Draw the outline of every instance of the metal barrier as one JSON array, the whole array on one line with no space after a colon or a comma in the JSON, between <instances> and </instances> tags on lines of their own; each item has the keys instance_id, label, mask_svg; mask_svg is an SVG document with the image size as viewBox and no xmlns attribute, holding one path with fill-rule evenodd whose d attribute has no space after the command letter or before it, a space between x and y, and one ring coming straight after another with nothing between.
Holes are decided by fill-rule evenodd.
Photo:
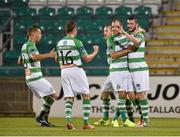
<instances>
[{"instance_id":1,"label":"metal barrier","mask_svg":"<svg viewBox=\"0 0 180 137\"><path fill-rule=\"evenodd\" d=\"M6 48L10 41L10 50L14 49L13 48L13 38L12 40L13 32L13 11L10 9L6 8L2 9L4 8L0 9L0 11L8 11L10 12L10 16L5 23L1 26L0 27L0 66L4 65L3 64L3 54L6 50ZM3 38L4 35L8 35L9 36L4 43ZM8 31L8 26L10 23L10 31Z\"/></svg>"}]
</instances>

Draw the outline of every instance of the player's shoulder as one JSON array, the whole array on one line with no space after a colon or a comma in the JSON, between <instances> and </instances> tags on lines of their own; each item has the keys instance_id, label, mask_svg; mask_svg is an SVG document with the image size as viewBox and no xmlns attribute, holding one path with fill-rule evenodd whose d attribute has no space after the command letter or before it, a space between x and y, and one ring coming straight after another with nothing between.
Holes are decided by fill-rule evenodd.
<instances>
[{"instance_id":1,"label":"player's shoulder","mask_svg":"<svg viewBox=\"0 0 180 137\"><path fill-rule=\"evenodd\" d=\"M144 36L146 34L142 31L138 31L140 32L137 32L135 36Z\"/></svg>"},{"instance_id":2,"label":"player's shoulder","mask_svg":"<svg viewBox=\"0 0 180 137\"><path fill-rule=\"evenodd\" d=\"M35 43L31 41L28 41L25 43L27 47L35 47Z\"/></svg>"},{"instance_id":3,"label":"player's shoulder","mask_svg":"<svg viewBox=\"0 0 180 137\"><path fill-rule=\"evenodd\" d=\"M30 41L26 41L22 46L22 48L24 48L33 47L34 45L34 43Z\"/></svg>"},{"instance_id":4,"label":"player's shoulder","mask_svg":"<svg viewBox=\"0 0 180 137\"><path fill-rule=\"evenodd\" d=\"M83 45L81 41L82 40L80 40L77 38L73 38L76 45Z\"/></svg>"},{"instance_id":5,"label":"player's shoulder","mask_svg":"<svg viewBox=\"0 0 180 137\"><path fill-rule=\"evenodd\" d=\"M114 38L115 40L115 35L112 35L107 38L107 42L113 42Z\"/></svg>"},{"instance_id":6,"label":"player's shoulder","mask_svg":"<svg viewBox=\"0 0 180 137\"><path fill-rule=\"evenodd\" d=\"M65 36L65 37L60 40L72 40L76 42L82 42L80 40L74 37Z\"/></svg>"}]
</instances>

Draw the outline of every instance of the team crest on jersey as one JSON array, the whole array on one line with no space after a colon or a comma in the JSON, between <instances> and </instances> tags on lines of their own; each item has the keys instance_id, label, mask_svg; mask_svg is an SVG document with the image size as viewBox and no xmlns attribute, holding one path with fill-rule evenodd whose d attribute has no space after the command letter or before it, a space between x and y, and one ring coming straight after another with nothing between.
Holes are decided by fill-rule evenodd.
<instances>
[{"instance_id":1,"label":"team crest on jersey","mask_svg":"<svg viewBox=\"0 0 180 137\"><path fill-rule=\"evenodd\" d=\"M66 45L67 43L67 41L63 41L63 45Z\"/></svg>"}]
</instances>

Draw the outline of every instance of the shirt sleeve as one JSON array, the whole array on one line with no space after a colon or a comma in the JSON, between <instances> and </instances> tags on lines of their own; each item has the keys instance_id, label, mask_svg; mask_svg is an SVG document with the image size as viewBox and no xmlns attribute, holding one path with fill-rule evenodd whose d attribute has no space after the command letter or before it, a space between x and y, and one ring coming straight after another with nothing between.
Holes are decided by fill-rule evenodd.
<instances>
[{"instance_id":1,"label":"shirt sleeve","mask_svg":"<svg viewBox=\"0 0 180 137\"><path fill-rule=\"evenodd\" d=\"M111 37L107 39L107 54L112 54L110 53L114 52L115 43L113 42L112 37Z\"/></svg>"},{"instance_id":2,"label":"shirt sleeve","mask_svg":"<svg viewBox=\"0 0 180 137\"><path fill-rule=\"evenodd\" d=\"M27 45L28 49L28 53L31 58L32 56L32 54L38 54L38 51L36 47L35 48L35 44L31 43L30 43Z\"/></svg>"},{"instance_id":3,"label":"shirt sleeve","mask_svg":"<svg viewBox=\"0 0 180 137\"><path fill-rule=\"evenodd\" d=\"M83 43L81 41L77 40L75 40L75 43L77 48L79 52L81 57L85 55L88 55L86 49L84 47Z\"/></svg>"},{"instance_id":4,"label":"shirt sleeve","mask_svg":"<svg viewBox=\"0 0 180 137\"><path fill-rule=\"evenodd\" d=\"M134 37L136 38L141 42L145 41L144 40L144 34L141 32L137 33Z\"/></svg>"}]
</instances>

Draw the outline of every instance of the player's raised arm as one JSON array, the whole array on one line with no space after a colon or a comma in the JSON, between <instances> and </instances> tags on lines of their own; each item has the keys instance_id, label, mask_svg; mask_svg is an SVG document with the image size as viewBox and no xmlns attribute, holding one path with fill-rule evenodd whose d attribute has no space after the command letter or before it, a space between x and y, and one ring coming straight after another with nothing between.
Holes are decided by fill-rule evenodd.
<instances>
[{"instance_id":1,"label":"player's raised arm","mask_svg":"<svg viewBox=\"0 0 180 137\"><path fill-rule=\"evenodd\" d=\"M94 50L91 54L85 55L81 58L86 62L89 62L94 59L94 58L97 54L99 51L99 46L98 45L94 45L93 48Z\"/></svg>"}]
</instances>

